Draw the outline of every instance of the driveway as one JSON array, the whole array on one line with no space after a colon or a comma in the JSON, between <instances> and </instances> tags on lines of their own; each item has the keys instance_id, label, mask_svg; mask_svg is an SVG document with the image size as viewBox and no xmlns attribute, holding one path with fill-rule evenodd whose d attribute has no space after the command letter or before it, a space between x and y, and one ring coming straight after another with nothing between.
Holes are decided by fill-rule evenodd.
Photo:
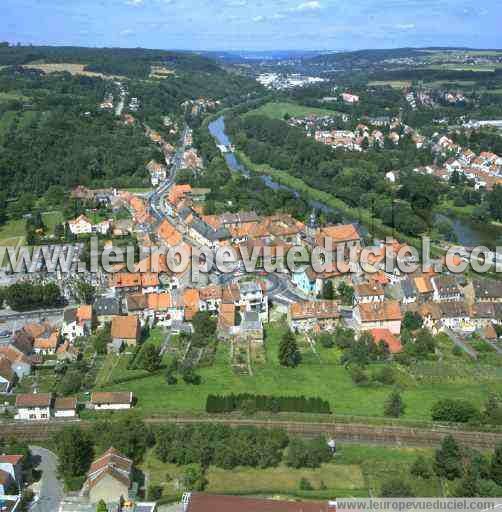
<instances>
[{"instance_id":1,"label":"driveway","mask_svg":"<svg viewBox=\"0 0 502 512\"><path fill-rule=\"evenodd\" d=\"M38 493L37 491L38 500L31 509L31 512L54 512L58 511L63 497L63 484L58 480L57 473L58 460L56 455L47 449L35 446L29 446L34 457L40 460L37 470L42 472L41 480L38 483Z\"/></svg>"}]
</instances>

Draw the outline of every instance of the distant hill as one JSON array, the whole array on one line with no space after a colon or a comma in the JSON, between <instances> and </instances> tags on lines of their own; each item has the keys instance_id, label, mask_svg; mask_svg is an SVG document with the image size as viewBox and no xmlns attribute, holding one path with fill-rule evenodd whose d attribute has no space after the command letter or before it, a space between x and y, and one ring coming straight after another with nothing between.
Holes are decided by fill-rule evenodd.
<instances>
[{"instance_id":1,"label":"distant hill","mask_svg":"<svg viewBox=\"0 0 502 512\"><path fill-rule=\"evenodd\" d=\"M151 64L160 64L176 70L183 71L215 73L222 70L213 60L190 52L142 49L104 48L29 46L10 46L3 43L0 47L0 66L23 65L34 62L53 63L66 63L83 64L86 71L137 78L146 78L150 74Z\"/></svg>"}]
</instances>

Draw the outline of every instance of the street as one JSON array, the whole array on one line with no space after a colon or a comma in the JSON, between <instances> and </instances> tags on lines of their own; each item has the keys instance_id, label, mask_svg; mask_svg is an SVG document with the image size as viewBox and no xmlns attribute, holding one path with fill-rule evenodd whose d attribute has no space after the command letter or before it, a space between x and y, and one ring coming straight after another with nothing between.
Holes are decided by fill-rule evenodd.
<instances>
[{"instance_id":1,"label":"street","mask_svg":"<svg viewBox=\"0 0 502 512\"><path fill-rule=\"evenodd\" d=\"M34 457L40 458L40 463L36 469L42 472L41 480L38 483L38 491L37 493L38 499L31 508L31 512L55 512L59 509L63 496L63 486L62 482L58 480L57 473L58 460L55 454L44 448L33 446L29 446Z\"/></svg>"}]
</instances>

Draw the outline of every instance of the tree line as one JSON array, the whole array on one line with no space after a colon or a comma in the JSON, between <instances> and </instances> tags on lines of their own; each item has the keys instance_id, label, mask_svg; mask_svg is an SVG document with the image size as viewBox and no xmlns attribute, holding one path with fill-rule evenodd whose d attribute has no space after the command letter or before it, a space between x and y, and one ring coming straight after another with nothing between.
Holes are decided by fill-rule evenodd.
<instances>
[{"instance_id":1,"label":"tree line","mask_svg":"<svg viewBox=\"0 0 502 512\"><path fill-rule=\"evenodd\" d=\"M240 410L248 410L272 412L276 413L283 412L317 413L322 414L331 414L329 402L318 397L290 396L273 396L245 394L231 395L208 395L206 403L206 412L211 413L225 413Z\"/></svg>"}]
</instances>

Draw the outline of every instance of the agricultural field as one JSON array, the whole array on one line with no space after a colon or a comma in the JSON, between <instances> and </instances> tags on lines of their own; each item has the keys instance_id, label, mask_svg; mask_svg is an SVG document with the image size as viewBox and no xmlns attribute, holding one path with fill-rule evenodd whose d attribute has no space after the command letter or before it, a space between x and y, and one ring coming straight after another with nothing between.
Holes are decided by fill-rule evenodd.
<instances>
[{"instance_id":1,"label":"agricultural field","mask_svg":"<svg viewBox=\"0 0 502 512\"><path fill-rule=\"evenodd\" d=\"M85 64L65 63L34 63L23 65L26 69L36 69L44 72L45 73L54 73L67 72L73 75L80 75L113 80L118 79L125 79L125 77L116 75L105 75L103 74L85 70Z\"/></svg>"},{"instance_id":2,"label":"agricultural field","mask_svg":"<svg viewBox=\"0 0 502 512\"><path fill-rule=\"evenodd\" d=\"M418 495L427 496L442 496L442 490L437 479L423 480L412 477L409 473L409 469L418 455L422 455L431 461L433 454L433 449L399 448L391 448L380 446L358 445L348 444L339 446L333 463L324 464L318 469L294 469L281 465L275 468L259 469L238 467L232 470L210 467L206 473L207 483L206 492L224 494L262 495L267 496L301 497L309 499L327 499L335 497L366 497L379 493L383 481L392 477L399 477L409 482ZM164 496L173 496L179 493L179 481L185 467L172 464L164 464L150 451L141 467L147 476L149 484L162 486ZM313 486L313 491L302 491L299 487L300 479L306 479Z\"/></svg>"},{"instance_id":3,"label":"agricultural field","mask_svg":"<svg viewBox=\"0 0 502 512\"><path fill-rule=\"evenodd\" d=\"M18 100L23 101L28 99L28 98L22 95L12 92L6 92L0 91L0 102L7 101Z\"/></svg>"},{"instance_id":4,"label":"agricultural field","mask_svg":"<svg viewBox=\"0 0 502 512\"><path fill-rule=\"evenodd\" d=\"M336 112L333 110L309 107L287 102L270 102L248 113L247 115L264 115L274 119L284 119L285 114L289 114L292 117L302 117L310 115L325 116L336 115Z\"/></svg>"},{"instance_id":5,"label":"agricultural field","mask_svg":"<svg viewBox=\"0 0 502 512\"><path fill-rule=\"evenodd\" d=\"M185 384L180 377L176 385L168 385L162 370L153 374L147 374L142 370L127 370L128 356L120 356L120 362L108 361L109 369L112 365L111 378L98 381L102 389L119 391L125 389L132 391L138 400L136 410L144 416L172 414L204 414L207 394L223 394L231 390L234 394L247 393L275 395L280 391L289 395L317 396L330 402L332 411L339 416L375 417L382 419L385 401L394 387L380 384L358 386L354 384L349 373L340 362L340 352L336 349L326 349L316 346L316 354L303 338L298 339L303 361L298 368L287 368L280 366L277 356L280 340L286 328L283 321L270 323L266 328L265 356L263 364L253 362L253 376L237 374L232 370L229 345L223 343L219 345L212 364L203 365L196 370L203 382L197 386ZM403 421L429 421L431 407L437 400L461 396L479 407L483 405L490 393L502 393L502 382L500 378L499 357L490 354L489 363L482 362L476 365L465 357L452 355L453 343L447 339L441 343L442 358L440 371L436 371L438 361L426 361L410 368L395 366L396 381L403 391L403 399L407 407ZM382 365L373 365L369 370L376 373ZM167 354L164 363L171 356Z\"/></svg>"},{"instance_id":6,"label":"agricultural field","mask_svg":"<svg viewBox=\"0 0 502 512\"><path fill-rule=\"evenodd\" d=\"M407 80L384 80L380 81L371 81L367 84L370 86L389 86L395 89L402 89L406 88L411 87L412 83L411 81Z\"/></svg>"}]
</instances>

